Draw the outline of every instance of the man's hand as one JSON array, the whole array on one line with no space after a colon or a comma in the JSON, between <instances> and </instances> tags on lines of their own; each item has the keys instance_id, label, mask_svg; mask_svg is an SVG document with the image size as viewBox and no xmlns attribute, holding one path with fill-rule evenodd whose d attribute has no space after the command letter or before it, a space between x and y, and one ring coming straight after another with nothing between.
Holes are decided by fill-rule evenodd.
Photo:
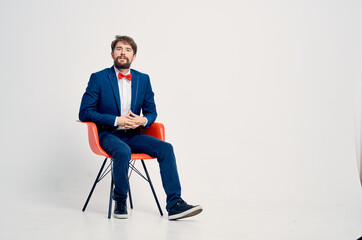
<instances>
[{"instance_id":1,"label":"man's hand","mask_svg":"<svg viewBox=\"0 0 362 240\"><path fill-rule=\"evenodd\" d=\"M133 121L133 117L130 116L131 112L130 110L128 113L119 117L117 117L117 125L121 126L127 129L134 129L138 127L140 125L138 125Z\"/></svg>"},{"instance_id":2,"label":"man's hand","mask_svg":"<svg viewBox=\"0 0 362 240\"><path fill-rule=\"evenodd\" d=\"M128 112L128 113L119 117L117 117L117 125L124 127L127 129L134 129L145 124L146 123L146 119L145 118L135 114L131 111Z\"/></svg>"},{"instance_id":3,"label":"man's hand","mask_svg":"<svg viewBox=\"0 0 362 240\"><path fill-rule=\"evenodd\" d=\"M139 126L144 126L142 125L146 124L146 118L144 117L142 117L133 113L134 112L130 111L130 115L133 119L133 122Z\"/></svg>"}]
</instances>

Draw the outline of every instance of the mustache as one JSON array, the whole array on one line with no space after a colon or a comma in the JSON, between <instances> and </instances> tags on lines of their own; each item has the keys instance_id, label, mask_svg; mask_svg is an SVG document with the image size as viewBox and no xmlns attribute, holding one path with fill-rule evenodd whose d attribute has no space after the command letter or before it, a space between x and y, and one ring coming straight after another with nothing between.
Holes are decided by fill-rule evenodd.
<instances>
[{"instance_id":1,"label":"mustache","mask_svg":"<svg viewBox=\"0 0 362 240\"><path fill-rule=\"evenodd\" d=\"M117 57L117 60L123 58L128 59L126 60L130 60L125 56L121 56Z\"/></svg>"}]
</instances>

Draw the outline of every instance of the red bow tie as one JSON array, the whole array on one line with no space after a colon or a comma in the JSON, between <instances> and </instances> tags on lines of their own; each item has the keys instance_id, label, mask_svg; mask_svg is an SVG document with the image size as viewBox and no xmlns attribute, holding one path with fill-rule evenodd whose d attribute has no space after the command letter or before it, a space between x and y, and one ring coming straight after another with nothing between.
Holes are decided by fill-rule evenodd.
<instances>
[{"instance_id":1,"label":"red bow tie","mask_svg":"<svg viewBox=\"0 0 362 240\"><path fill-rule=\"evenodd\" d=\"M127 80L131 81L132 77L132 75L130 74L124 75L123 73L119 72L118 77L118 79L121 79L125 77Z\"/></svg>"}]
</instances>

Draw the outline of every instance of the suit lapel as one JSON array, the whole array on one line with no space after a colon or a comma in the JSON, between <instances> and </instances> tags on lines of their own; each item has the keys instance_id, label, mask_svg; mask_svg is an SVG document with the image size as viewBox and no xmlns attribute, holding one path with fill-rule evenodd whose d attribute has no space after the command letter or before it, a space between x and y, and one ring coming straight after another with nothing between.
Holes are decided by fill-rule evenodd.
<instances>
[{"instance_id":1,"label":"suit lapel","mask_svg":"<svg viewBox=\"0 0 362 240\"><path fill-rule=\"evenodd\" d=\"M120 107L120 96L118 82L113 66L112 66L108 74L109 82L110 80L111 85L114 95L116 103L118 109L119 115L121 114Z\"/></svg>"},{"instance_id":2,"label":"suit lapel","mask_svg":"<svg viewBox=\"0 0 362 240\"><path fill-rule=\"evenodd\" d=\"M139 83L139 75L135 71L131 69L132 78L131 83L132 94L131 101L131 111L134 112L135 112L135 108L137 100L138 91Z\"/></svg>"}]
</instances>

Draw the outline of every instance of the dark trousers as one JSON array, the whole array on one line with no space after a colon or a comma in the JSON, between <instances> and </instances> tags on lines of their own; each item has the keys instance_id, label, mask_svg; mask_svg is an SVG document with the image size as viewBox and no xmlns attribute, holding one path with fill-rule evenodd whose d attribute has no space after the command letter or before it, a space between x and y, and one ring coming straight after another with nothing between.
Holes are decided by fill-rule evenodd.
<instances>
[{"instance_id":1,"label":"dark trousers","mask_svg":"<svg viewBox=\"0 0 362 240\"><path fill-rule=\"evenodd\" d=\"M173 148L171 144L150 136L143 134L136 130L130 130L124 131L109 132L103 132L100 136L100 145L109 155L113 156L113 178L115 186L113 197L114 201L124 201L127 199L127 195L129 188L128 178L129 162L131 158L131 153L145 153L157 159L159 165L163 187L167 196L166 201L167 201L166 210L168 211L181 197L181 188Z\"/></svg>"}]
</instances>

